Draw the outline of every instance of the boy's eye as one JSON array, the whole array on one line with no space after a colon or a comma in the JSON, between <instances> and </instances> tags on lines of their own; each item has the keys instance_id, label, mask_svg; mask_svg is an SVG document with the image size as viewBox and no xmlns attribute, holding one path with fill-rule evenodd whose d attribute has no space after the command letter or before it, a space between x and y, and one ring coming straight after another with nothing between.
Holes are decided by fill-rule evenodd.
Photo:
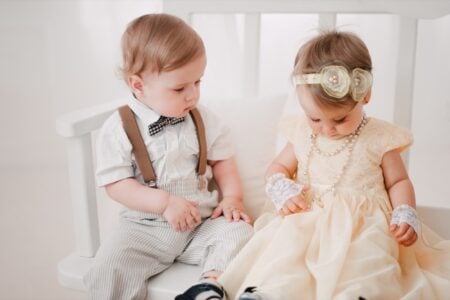
<instances>
[{"instance_id":1,"label":"boy's eye","mask_svg":"<svg viewBox=\"0 0 450 300\"><path fill-rule=\"evenodd\" d=\"M196 85L200 84L201 80L197 80L195 83Z\"/></svg>"},{"instance_id":2,"label":"boy's eye","mask_svg":"<svg viewBox=\"0 0 450 300\"><path fill-rule=\"evenodd\" d=\"M312 122L320 122L320 119L318 119L310 118Z\"/></svg>"},{"instance_id":3,"label":"boy's eye","mask_svg":"<svg viewBox=\"0 0 450 300\"><path fill-rule=\"evenodd\" d=\"M175 89L173 90L177 92L182 92L184 89L184 87L181 88Z\"/></svg>"}]
</instances>

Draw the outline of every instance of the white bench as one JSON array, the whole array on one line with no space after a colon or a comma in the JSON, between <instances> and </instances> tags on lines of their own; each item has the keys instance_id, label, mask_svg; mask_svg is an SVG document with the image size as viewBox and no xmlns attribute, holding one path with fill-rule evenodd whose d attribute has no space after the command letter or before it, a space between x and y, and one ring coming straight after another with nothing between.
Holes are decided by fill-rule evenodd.
<instances>
[{"instance_id":1,"label":"white bench","mask_svg":"<svg viewBox=\"0 0 450 300\"><path fill-rule=\"evenodd\" d=\"M77 251L64 258L58 265L58 278L61 285L74 289L85 290L82 279L92 263L96 251L99 245L99 236L96 201L92 161L91 132L103 123L101 122L123 101L118 101L80 111L74 112L61 117L57 123L58 132L67 139L69 155L71 191L76 228ZM234 102L226 104L212 103L212 108L218 111L228 111L229 117L233 118L232 131L240 133L237 137L237 160L240 165L246 199L246 204L253 217L257 216L266 199L263 194L263 184L262 179L265 166L269 160L271 153L275 151L275 125L277 121L272 114L281 112L283 104L283 96L273 98L248 101L233 111L233 107L237 107ZM201 267L175 263L172 267L150 280L148 288L148 299L173 299L175 295L186 289L200 276ZM419 207L419 212L426 223L444 237L450 239L450 209L426 207ZM251 126L243 127L247 113L251 113L258 100L260 118L253 120ZM252 126L262 128L260 133L252 135L251 145L248 141L248 135L255 131Z\"/></svg>"}]
</instances>

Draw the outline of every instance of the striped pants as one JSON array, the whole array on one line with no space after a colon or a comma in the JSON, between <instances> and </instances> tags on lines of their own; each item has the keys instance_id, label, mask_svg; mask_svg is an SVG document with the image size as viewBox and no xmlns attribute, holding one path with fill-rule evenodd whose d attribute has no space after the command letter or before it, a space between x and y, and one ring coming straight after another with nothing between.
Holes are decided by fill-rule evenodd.
<instances>
[{"instance_id":1,"label":"striped pants","mask_svg":"<svg viewBox=\"0 0 450 300\"><path fill-rule=\"evenodd\" d=\"M146 219L134 219L122 218L119 226L108 239L101 246L96 256L94 264L84 278L84 282L89 292L91 299L145 299L147 291L147 279L163 271L176 261L190 264L203 265L203 272L215 270L222 271L250 238L254 229L248 224L242 221L236 222L228 222L223 216L213 220L207 219L193 231L175 232L166 221Z\"/></svg>"}]
</instances>

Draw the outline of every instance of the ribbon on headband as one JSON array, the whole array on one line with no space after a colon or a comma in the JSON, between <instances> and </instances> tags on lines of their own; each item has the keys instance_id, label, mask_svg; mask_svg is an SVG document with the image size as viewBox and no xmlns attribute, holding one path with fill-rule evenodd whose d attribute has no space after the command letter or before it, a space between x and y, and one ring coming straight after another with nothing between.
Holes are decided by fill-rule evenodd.
<instances>
[{"instance_id":1,"label":"ribbon on headband","mask_svg":"<svg viewBox=\"0 0 450 300\"><path fill-rule=\"evenodd\" d=\"M353 100L357 102L361 101L368 93L372 85L372 75L369 71L359 68L355 68L350 73L345 67L337 65L330 65L322 68L319 73L294 75L293 79L294 85L309 84L320 84L325 93L336 100L336 102L340 102L349 92Z\"/></svg>"}]
</instances>

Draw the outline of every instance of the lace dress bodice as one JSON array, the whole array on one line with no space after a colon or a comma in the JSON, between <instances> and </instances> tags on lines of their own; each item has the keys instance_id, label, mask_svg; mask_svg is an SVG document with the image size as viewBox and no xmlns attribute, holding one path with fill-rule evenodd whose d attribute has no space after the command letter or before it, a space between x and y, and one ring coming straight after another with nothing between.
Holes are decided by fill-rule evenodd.
<instances>
[{"instance_id":1,"label":"lace dress bodice","mask_svg":"<svg viewBox=\"0 0 450 300\"><path fill-rule=\"evenodd\" d=\"M412 143L412 134L407 130L375 118L368 118L367 124L362 129L350 156L349 161L343 171L349 152L348 147L334 156L323 156L313 151L310 157L309 166L306 166L307 158L311 145L311 130L308 125L306 117L288 117L280 123L280 128L288 140L293 144L298 162L297 180L304 185L309 182L313 190L323 190L331 186L335 180L336 176L341 176L339 182L335 188L335 193L352 194L371 198L383 205L386 210L390 209L389 199L384 184L383 172L381 165L384 153L396 149L402 151ZM345 142L345 138L337 140L333 140L319 134L316 141L318 147L324 152L332 152L340 147ZM304 175L306 171L309 176Z\"/></svg>"}]
</instances>

